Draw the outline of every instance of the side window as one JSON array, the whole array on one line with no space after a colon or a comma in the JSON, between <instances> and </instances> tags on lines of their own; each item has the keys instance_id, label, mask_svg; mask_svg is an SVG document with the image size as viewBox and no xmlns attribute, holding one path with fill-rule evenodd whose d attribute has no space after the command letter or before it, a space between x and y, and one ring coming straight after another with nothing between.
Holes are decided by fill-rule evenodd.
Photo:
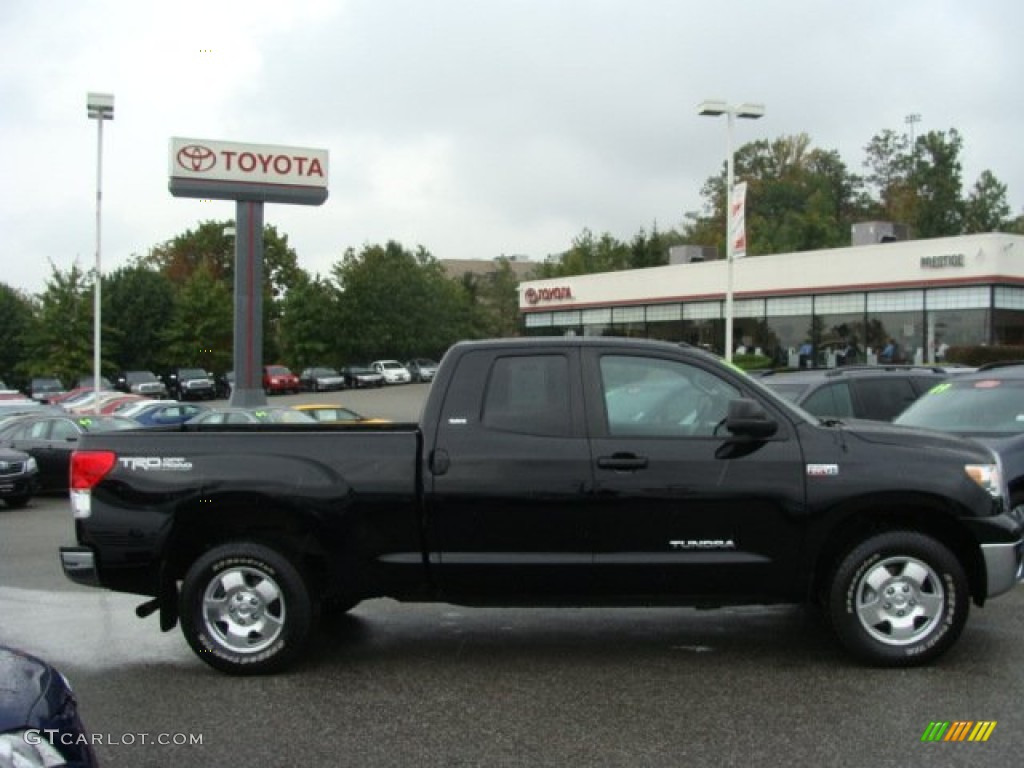
<instances>
[{"instance_id":1,"label":"side window","mask_svg":"<svg viewBox=\"0 0 1024 768\"><path fill-rule=\"evenodd\" d=\"M49 434L54 423L52 420L43 420L33 423L29 428L26 437L33 440L42 440L49 439Z\"/></svg>"},{"instance_id":2,"label":"side window","mask_svg":"<svg viewBox=\"0 0 1024 768\"><path fill-rule=\"evenodd\" d=\"M827 417L851 418L855 416L850 390L847 382L837 382L822 387L811 394L800 406L816 416Z\"/></svg>"},{"instance_id":3,"label":"side window","mask_svg":"<svg viewBox=\"0 0 1024 768\"><path fill-rule=\"evenodd\" d=\"M611 436L638 436L671 437L690 436L709 437L720 433L720 424L727 414L728 403L741 395L736 388L716 375L696 366L676 361L630 356L605 355L601 359L600 366L608 430Z\"/></svg>"},{"instance_id":4,"label":"side window","mask_svg":"<svg viewBox=\"0 0 1024 768\"><path fill-rule=\"evenodd\" d=\"M569 397L569 368L567 358L561 355L499 357L495 360L489 375L482 408L481 424L486 428L515 433L555 437L571 437L571 405Z\"/></svg>"},{"instance_id":5,"label":"side window","mask_svg":"<svg viewBox=\"0 0 1024 768\"><path fill-rule=\"evenodd\" d=\"M71 423L62 419L53 421L49 439L56 441L64 441L73 438L77 438L80 434L78 429Z\"/></svg>"},{"instance_id":6,"label":"side window","mask_svg":"<svg viewBox=\"0 0 1024 768\"><path fill-rule=\"evenodd\" d=\"M909 379L893 377L891 378L856 381L857 395L863 406L862 418L887 421L891 420L901 413L906 407L917 398Z\"/></svg>"}]
</instances>

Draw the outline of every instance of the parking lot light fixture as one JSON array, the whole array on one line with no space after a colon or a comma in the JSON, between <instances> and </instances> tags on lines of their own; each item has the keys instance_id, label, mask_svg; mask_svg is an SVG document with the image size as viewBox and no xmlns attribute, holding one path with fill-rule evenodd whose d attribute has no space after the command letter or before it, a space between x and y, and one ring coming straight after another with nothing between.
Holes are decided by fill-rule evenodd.
<instances>
[{"instance_id":1,"label":"parking lot light fixture","mask_svg":"<svg viewBox=\"0 0 1024 768\"><path fill-rule=\"evenodd\" d=\"M731 362L733 355L733 266L735 245L731 232L731 226L734 180L734 161L733 140L734 122L736 117L747 119L758 119L766 114L764 104L745 103L735 106L719 100L705 100L698 105L698 115L715 117L723 115L727 116L726 147L727 169L726 189L725 224L727 275L725 318L725 360Z\"/></svg>"},{"instance_id":2,"label":"parking lot light fixture","mask_svg":"<svg viewBox=\"0 0 1024 768\"><path fill-rule=\"evenodd\" d=\"M101 284L102 280L101 239L102 179L103 122L114 118L114 98L112 94L89 92L87 96L87 106L88 118L97 120L97 155L95 225L95 263L94 286L94 358L93 362L94 374L94 412L98 414L101 410L98 394L101 388Z\"/></svg>"}]
</instances>

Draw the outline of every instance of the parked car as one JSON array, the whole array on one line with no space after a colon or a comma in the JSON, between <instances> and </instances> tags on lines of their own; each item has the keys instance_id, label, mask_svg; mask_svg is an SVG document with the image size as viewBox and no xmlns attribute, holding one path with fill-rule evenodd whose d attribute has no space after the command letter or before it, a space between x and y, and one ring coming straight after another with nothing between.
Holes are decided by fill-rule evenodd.
<instances>
[{"instance_id":1,"label":"parked car","mask_svg":"<svg viewBox=\"0 0 1024 768\"><path fill-rule=\"evenodd\" d=\"M167 396L177 400L200 399L215 399L216 391L213 379L208 372L201 368L188 368L182 367L171 369L164 374L163 381L167 390Z\"/></svg>"},{"instance_id":2,"label":"parked car","mask_svg":"<svg viewBox=\"0 0 1024 768\"><path fill-rule=\"evenodd\" d=\"M278 394L299 393L301 386L298 378L288 367L281 365L266 365L263 369L262 383L264 391L267 395Z\"/></svg>"},{"instance_id":3,"label":"parked car","mask_svg":"<svg viewBox=\"0 0 1024 768\"><path fill-rule=\"evenodd\" d=\"M411 375L413 381L420 382L428 382L432 381L435 375L439 364L435 361L427 358L414 358L404 363Z\"/></svg>"},{"instance_id":4,"label":"parked car","mask_svg":"<svg viewBox=\"0 0 1024 768\"><path fill-rule=\"evenodd\" d=\"M122 392L136 394L156 398L164 398L168 396L167 385L150 370L127 370L116 374L114 387Z\"/></svg>"},{"instance_id":5,"label":"parked car","mask_svg":"<svg viewBox=\"0 0 1024 768\"><path fill-rule=\"evenodd\" d=\"M70 458L82 433L132 429L137 429L141 425L131 420L113 416L77 416L47 412L28 414L5 421L0 427L0 445L27 453L35 458L39 469L39 491L67 491Z\"/></svg>"},{"instance_id":6,"label":"parked car","mask_svg":"<svg viewBox=\"0 0 1024 768\"><path fill-rule=\"evenodd\" d=\"M132 411L130 416L125 416L144 426L170 426L184 423L197 416L210 410L208 407L194 403L170 401L150 401Z\"/></svg>"},{"instance_id":7,"label":"parked car","mask_svg":"<svg viewBox=\"0 0 1024 768\"><path fill-rule=\"evenodd\" d=\"M825 418L856 418L890 422L909 405L930 389L948 378L947 370L939 367L889 366L851 366L828 369L815 369L786 372L769 372L757 377L761 383L814 415Z\"/></svg>"},{"instance_id":8,"label":"parked car","mask_svg":"<svg viewBox=\"0 0 1024 768\"><path fill-rule=\"evenodd\" d=\"M0 499L4 500L9 507L15 508L25 506L38 488L38 468L35 458L24 452L0 447Z\"/></svg>"},{"instance_id":9,"label":"parked car","mask_svg":"<svg viewBox=\"0 0 1024 768\"><path fill-rule=\"evenodd\" d=\"M289 407L283 406L270 406L250 408L234 407L216 408L210 409L192 418L186 423L190 425L203 424L276 424L316 423L315 419L308 415Z\"/></svg>"},{"instance_id":10,"label":"parked car","mask_svg":"<svg viewBox=\"0 0 1024 768\"><path fill-rule=\"evenodd\" d=\"M37 657L15 648L0 644L0 765L31 768L46 766L76 768L93 768L98 765L92 745L93 740L81 720L76 697L66 677L50 664Z\"/></svg>"},{"instance_id":11,"label":"parked car","mask_svg":"<svg viewBox=\"0 0 1024 768\"><path fill-rule=\"evenodd\" d=\"M350 365L342 367L341 372L347 388L358 388L381 387L385 384L384 376L380 373L372 370L368 367L359 365Z\"/></svg>"},{"instance_id":12,"label":"parked car","mask_svg":"<svg viewBox=\"0 0 1024 768\"><path fill-rule=\"evenodd\" d=\"M390 384L401 384L411 382L412 378L408 369L396 360L379 360L371 363L370 368L384 376L385 383Z\"/></svg>"},{"instance_id":13,"label":"parked car","mask_svg":"<svg viewBox=\"0 0 1024 768\"><path fill-rule=\"evenodd\" d=\"M310 367L303 370L299 377L300 384L304 390L314 392L339 390L345 388L345 378L338 370L328 367Z\"/></svg>"},{"instance_id":14,"label":"parked car","mask_svg":"<svg viewBox=\"0 0 1024 768\"><path fill-rule=\"evenodd\" d=\"M54 398L64 393L66 389L59 379L55 377L47 377L34 377L30 379L26 392L29 397L44 403L48 403Z\"/></svg>"},{"instance_id":15,"label":"parked car","mask_svg":"<svg viewBox=\"0 0 1024 768\"><path fill-rule=\"evenodd\" d=\"M215 389L217 397L223 399L231 398L235 382L235 376L234 371L228 371L215 377Z\"/></svg>"},{"instance_id":16,"label":"parked car","mask_svg":"<svg viewBox=\"0 0 1024 768\"><path fill-rule=\"evenodd\" d=\"M895 419L896 424L934 429L977 439L996 451L1002 460L1014 516L1024 523L1024 363L986 365L976 371L952 377L918 400Z\"/></svg>"},{"instance_id":17,"label":"parked car","mask_svg":"<svg viewBox=\"0 0 1024 768\"><path fill-rule=\"evenodd\" d=\"M74 388L79 388L86 387L93 388L96 384L94 375L84 375L75 379ZM114 385L109 378L102 376L100 378L100 388L108 390L115 389Z\"/></svg>"},{"instance_id":18,"label":"parked car","mask_svg":"<svg viewBox=\"0 0 1024 768\"><path fill-rule=\"evenodd\" d=\"M310 416L319 422L326 423L388 423L389 420L364 416L346 407L334 404L313 403L293 406L294 409Z\"/></svg>"}]
</instances>

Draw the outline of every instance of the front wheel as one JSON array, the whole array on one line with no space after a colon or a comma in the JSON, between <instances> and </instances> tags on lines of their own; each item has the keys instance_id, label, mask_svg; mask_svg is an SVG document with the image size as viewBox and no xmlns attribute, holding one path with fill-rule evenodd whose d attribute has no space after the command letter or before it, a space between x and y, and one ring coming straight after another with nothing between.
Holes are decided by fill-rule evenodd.
<instances>
[{"instance_id":1,"label":"front wheel","mask_svg":"<svg viewBox=\"0 0 1024 768\"><path fill-rule=\"evenodd\" d=\"M250 675L279 671L293 661L306 644L314 625L315 607L310 590L299 572L289 559L274 549L251 542L236 542L218 547L204 554L188 570L182 586L180 612L183 633L190 646L203 661L215 668L231 674Z\"/></svg>"},{"instance_id":2,"label":"front wheel","mask_svg":"<svg viewBox=\"0 0 1024 768\"><path fill-rule=\"evenodd\" d=\"M5 500L8 506L13 509L23 508L28 504L31 498L31 493L20 494L8 496Z\"/></svg>"},{"instance_id":3,"label":"front wheel","mask_svg":"<svg viewBox=\"0 0 1024 768\"><path fill-rule=\"evenodd\" d=\"M963 629L969 612L969 590L963 567L947 547L929 536L909 531L893 531L872 536L849 552L834 572L829 594L829 612L833 628L839 640L853 655L870 664L894 667L920 665L936 660L955 643Z\"/></svg>"}]
</instances>

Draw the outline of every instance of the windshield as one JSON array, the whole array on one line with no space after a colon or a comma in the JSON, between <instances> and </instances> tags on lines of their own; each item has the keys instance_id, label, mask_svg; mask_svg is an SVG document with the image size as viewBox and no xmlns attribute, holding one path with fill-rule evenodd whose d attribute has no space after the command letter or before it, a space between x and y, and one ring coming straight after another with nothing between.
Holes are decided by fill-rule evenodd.
<instances>
[{"instance_id":1,"label":"windshield","mask_svg":"<svg viewBox=\"0 0 1024 768\"><path fill-rule=\"evenodd\" d=\"M291 371L287 368L283 366L268 366L267 371L268 375L279 376L284 376L291 375Z\"/></svg>"},{"instance_id":2,"label":"windshield","mask_svg":"<svg viewBox=\"0 0 1024 768\"><path fill-rule=\"evenodd\" d=\"M179 371L179 379L183 380L196 379L205 379L210 377L204 369L183 369Z\"/></svg>"},{"instance_id":3,"label":"windshield","mask_svg":"<svg viewBox=\"0 0 1024 768\"><path fill-rule=\"evenodd\" d=\"M130 384L148 383L151 382L158 381L155 375L149 371L130 371L125 374L126 381Z\"/></svg>"},{"instance_id":4,"label":"windshield","mask_svg":"<svg viewBox=\"0 0 1024 768\"><path fill-rule=\"evenodd\" d=\"M893 423L969 434L1016 434L1024 432L1024 380L992 379L978 379L970 381L948 381L936 386L895 419Z\"/></svg>"}]
</instances>

